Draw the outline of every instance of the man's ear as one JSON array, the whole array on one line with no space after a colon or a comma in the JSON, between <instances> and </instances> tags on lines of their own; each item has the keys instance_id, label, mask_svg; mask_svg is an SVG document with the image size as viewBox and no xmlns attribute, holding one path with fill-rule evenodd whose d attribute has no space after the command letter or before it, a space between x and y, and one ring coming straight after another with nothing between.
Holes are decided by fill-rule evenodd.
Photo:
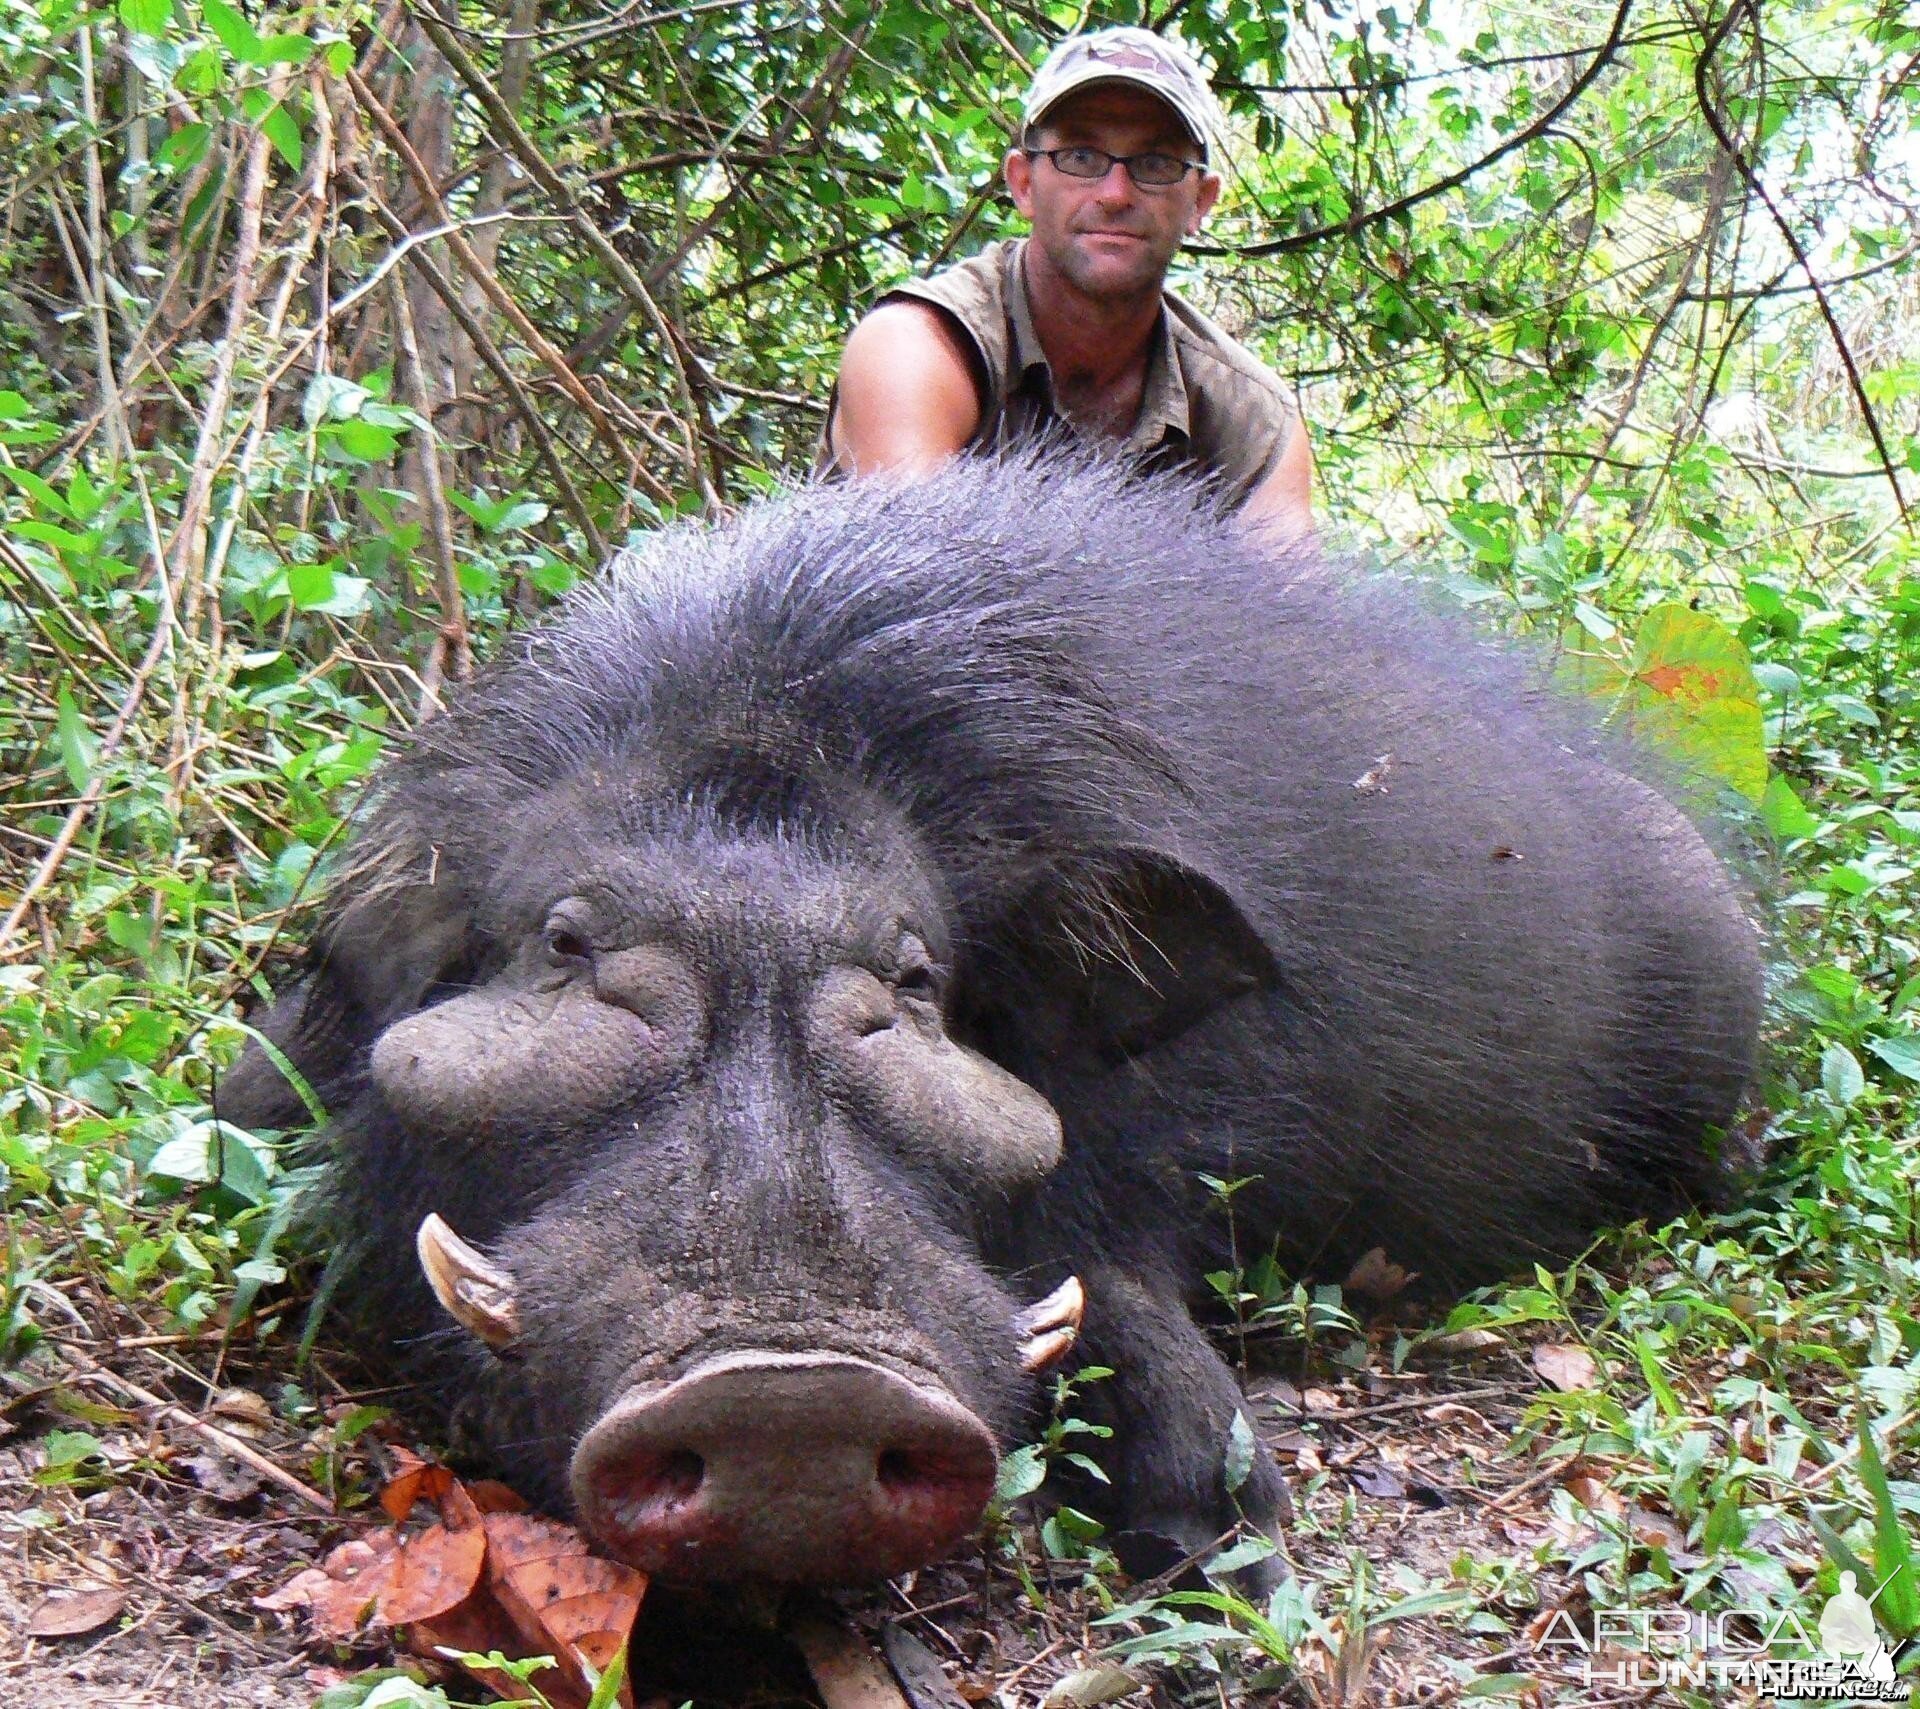
<instances>
[{"instance_id":1,"label":"man's ear","mask_svg":"<svg viewBox=\"0 0 1920 1709\"><path fill-rule=\"evenodd\" d=\"M1030 220L1032 216L1032 160L1017 143L1007 151L1003 161L1003 176L1016 207L1022 216Z\"/></svg>"},{"instance_id":2,"label":"man's ear","mask_svg":"<svg viewBox=\"0 0 1920 1709\"><path fill-rule=\"evenodd\" d=\"M1223 181L1219 173L1204 171L1200 176L1194 211L1187 225L1188 237L1197 236L1215 205L1222 190Z\"/></svg>"},{"instance_id":3,"label":"man's ear","mask_svg":"<svg viewBox=\"0 0 1920 1709\"><path fill-rule=\"evenodd\" d=\"M959 1004L961 1030L977 1029L983 1048L1018 1072L1043 1077L1048 1066L1118 1065L1166 1044L1232 1001L1280 985L1281 971L1276 956L1222 881L1158 850L1128 850L1104 863L1094 876L1052 880L1015 911L991 967L981 967Z\"/></svg>"}]
</instances>

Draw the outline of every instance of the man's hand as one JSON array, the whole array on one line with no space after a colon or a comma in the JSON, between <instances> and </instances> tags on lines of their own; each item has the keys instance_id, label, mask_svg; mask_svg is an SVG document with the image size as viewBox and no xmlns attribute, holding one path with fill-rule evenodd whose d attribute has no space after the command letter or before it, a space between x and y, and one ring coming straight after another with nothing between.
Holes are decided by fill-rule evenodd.
<instances>
[{"instance_id":1,"label":"man's hand","mask_svg":"<svg viewBox=\"0 0 1920 1709\"><path fill-rule=\"evenodd\" d=\"M840 467L859 476L889 470L917 474L932 469L968 446L979 424L985 402L975 374L977 358L965 333L940 309L907 297L882 302L856 326L845 347L839 372L836 408L829 429L831 448Z\"/></svg>"}]
</instances>

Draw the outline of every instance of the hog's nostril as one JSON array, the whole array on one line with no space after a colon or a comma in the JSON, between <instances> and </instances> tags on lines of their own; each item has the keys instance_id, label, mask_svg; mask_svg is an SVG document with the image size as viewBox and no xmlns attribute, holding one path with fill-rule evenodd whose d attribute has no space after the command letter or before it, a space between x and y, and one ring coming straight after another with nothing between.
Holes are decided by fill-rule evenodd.
<instances>
[{"instance_id":1,"label":"hog's nostril","mask_svg":"<svg viewBox=\"0 0 1920 1709\"><path fill-rule=\"evenodd\" d=\"M889 1449L882 1452L877 1460L876 1479L884 1487L897 1488L921 1482L921 1474L913 1456L900 1449Z\"/></svg>"},{"instance_id":2,"label":"hog's nostril","mask_svg":"<svg viewBox=\"0 0 1920 1709\"><path fill-rule=\"evenodd\" d=\"M684 1500L694 1496L706 1477L705 1463L701 1456L689 1450L674 1450L663 1457L653 1476L653 1485L662 1497L672 1500Z\"/></svg>"}]
</instances>

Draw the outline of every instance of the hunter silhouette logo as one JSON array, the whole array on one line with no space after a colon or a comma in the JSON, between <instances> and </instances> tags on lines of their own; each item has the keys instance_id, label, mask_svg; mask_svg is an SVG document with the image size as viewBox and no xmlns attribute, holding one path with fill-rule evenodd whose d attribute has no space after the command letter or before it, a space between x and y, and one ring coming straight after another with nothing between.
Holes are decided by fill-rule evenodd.
<instances>
[{"instance_id":1,"label":"hunter silhouette logo","mask_svg":"<svg viewBox=\"0 0 1920 1709\"><path fill-rule=\"evenodd\" d=\"M1896 1566L1868 1597L1860 1596L1854 1571L1842 1571L1839 1591L1826 1603L1819 1620L1820 1647L1828 1657L1855 1666L1865 1678L1882 1684L1895 1681L1898 1662L1913 1648L1917 1637L1911 1634L1893 1649L1880 1636L1871 1606L1902 1567Z\"/></svg>"}]
</instances>

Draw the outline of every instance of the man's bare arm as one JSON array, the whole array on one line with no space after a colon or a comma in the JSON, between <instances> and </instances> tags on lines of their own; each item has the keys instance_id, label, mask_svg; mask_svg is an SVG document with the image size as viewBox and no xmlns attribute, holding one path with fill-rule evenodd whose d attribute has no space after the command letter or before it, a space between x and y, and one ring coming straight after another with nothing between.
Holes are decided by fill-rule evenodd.
<instances>
[{"instance_id":1,"label":"man's bare arm","mask_svg":"<svg viewBox=\"0 0 1920 1709\"><path fill-rule=\"evenodd\" d=\"M971 440L980 422L984 402L975 375L975 357L964 332L938 308L909 298L895 298L876 307L856 326L845 347L839 371L835 412L828 431L837 463L848 472L862 475L888 470L916 473L928 471L962 450Z\"/></svg>"},{"instance_id":2,"label":"man's bare arm","mask_svg":"<svg viewBox=\"0 0 1920 1709\"><path fill-rule=\"evenodd\" d=\"M1312 457L1304 422L1298 422L1277 463L1244 504L1239 515L1249 527L1258 527L1282 539L1305 533L1312 527Z\"/></svg>"}]
</instances>

